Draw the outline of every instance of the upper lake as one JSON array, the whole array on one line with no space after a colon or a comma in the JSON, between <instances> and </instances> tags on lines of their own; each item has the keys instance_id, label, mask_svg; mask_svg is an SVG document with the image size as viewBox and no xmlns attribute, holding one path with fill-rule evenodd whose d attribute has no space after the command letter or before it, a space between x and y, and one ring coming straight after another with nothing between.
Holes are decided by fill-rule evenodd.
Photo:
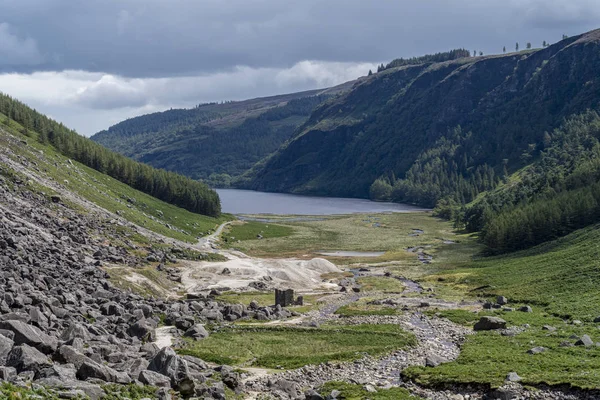
<instances>
[{"instance_id":1,"label":"upper lake","mask_svg":"<svg viewBox=\"0 0 600 400\"><path fill-rule=\"evenodd\" d=\"M222 211L226 213L239 214L265 214L288 215L327 215L361 213L396 212L406 213L427 210L422 208L404 204L384 202L376 202L364 199L321 197L288 194L260 192L247 190L229 189L216 189L221 199Z\"/></svg>"}]
</instances>

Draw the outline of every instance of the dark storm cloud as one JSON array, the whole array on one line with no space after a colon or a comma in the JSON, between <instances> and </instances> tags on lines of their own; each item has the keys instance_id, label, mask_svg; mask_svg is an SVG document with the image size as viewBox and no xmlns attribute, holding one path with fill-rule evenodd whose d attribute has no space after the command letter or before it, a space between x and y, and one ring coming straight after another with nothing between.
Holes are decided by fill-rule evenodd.
<instances>
[{"instance_id":1,"label":"dark storm cloud","mask_svg":"<svg viewBox=\"0 0 600 400\"><path fill-rule=\"evenodd\" d=\"M501 53L504 45L511 51L518 42L539 47L543 41L556 42L565 34L572 35L600 27L600 0L1 0L0 13L0 90L16 97L87 135L109 126L125 118L174 107L190 107L202 102L241 99L326 87L357 78L380 63L399 57L409 57L461 47L491 53Z\"/></svg>"},{"instance_id":2,"label":"dark storm cloud","mask_svg":"<svg viewBox=\"0 0 600 400\"><path fill-rule=\"evenodd\" d=\"M303 60L340 61L344 62L389 60L399 56L409 56L463 46L490 52L516 41L556 41L562 33L574 34L592 28L599 15L599 2L595 0L516 0L512 1L470 0L301 0L88 0L82 1L60 0L4 0L0 22L14 28L17 40L31 40L38 52L29 57L18 56L24 62L0 65L5 70L19 71L79 69L89 71L98 71L132 77L169 76L229 69L241 65L253 67L285 67ZM3 35L0 27L0 50Z\"/></svg>"}]
</instances>

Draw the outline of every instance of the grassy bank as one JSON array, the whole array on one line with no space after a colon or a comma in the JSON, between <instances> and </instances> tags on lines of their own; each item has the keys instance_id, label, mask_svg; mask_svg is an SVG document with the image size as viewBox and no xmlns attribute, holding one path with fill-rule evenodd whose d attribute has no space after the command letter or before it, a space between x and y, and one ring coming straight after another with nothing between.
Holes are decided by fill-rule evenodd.
<instances>
[{"instance_id":1,"label":"grassy bank","mask_svg":"<svg viewBox=\"0 0 600 400\"><path fill-rule=\"evenodd\" d=\"M228 214L218 218L213 218L190 212L152 197L84 165L68 159L55 151L52 146L38 143L35 132L29 132L32 137L21 135L22 127L14 121L10 120L9 125L0 125L0 145L8 150L7 154L16 161L19 156L31 163L35 163L37 174L59 188L64 188L111 212L118 212L121 217L143 227L166 236L193 243L198 236L202 236L223 222L234 218ZM5 120L4 116L0 113L0 119Z\"/></svg>"},{"instance_id":2,"label":"grassy bank","mask_svg":"<svg viewBox=\"0 0 600 400\"><path fill-rule=\"evenodd\" d=\"M483 312L478 315L462 310L442 311L440 315L461 324L470 325L482 315L495 314L506 320L509 326L523 327L523 331L514 336L503 336L495 332L481 332L469 337L456 361L433 368L410 368L404 374L419 383L430 386L443 386L448 383L500 385L508 372L517 372L523 379L522 383L533 385L545 384L574 386L580 388L600 388L600 346L573 346L578 337L588 334L594 342L600 342L600 332L593 320L600 315L600 292L597 288L600 284L600 230L597 225L529 250L503 256L478 259L460 266L444 266L442 271L426 278L432 285L468 295L492 299L497 295L507 296L511 307L527 304L532 306L533 313L511 312ZM547 351L533 355L526 352L536 346L544 347Z\"/></svg>"},{"instance_id":3,"label":"grassy bank","mask_svg":"<svg viewBox=\"0 0 600 400\"><path fill-rule=\"evenodd\" d=\"M323 326L319 328L262 327L239 326L222 330L199 342L188 341L186 346L178 352L192 355L210 362L270 368L295 368L310 364L317 364L328 361L349 361L361 358L364 354L377 355L416 344L414 336L403 331L396 325L365 325L352 326Z\"/></svg>"}]
</instances>

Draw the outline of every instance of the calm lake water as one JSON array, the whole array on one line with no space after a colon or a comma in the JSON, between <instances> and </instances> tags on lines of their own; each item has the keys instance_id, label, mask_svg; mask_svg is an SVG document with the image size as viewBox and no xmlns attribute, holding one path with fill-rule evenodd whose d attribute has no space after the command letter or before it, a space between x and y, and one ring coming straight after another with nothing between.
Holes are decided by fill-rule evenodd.
<instances>
[{"instance_id":1,"label":"calm lake water","mask_svg":"<svg viewBox=\"0 0 600 400\"><path fill-rule=\"evenodd\" d=\"M408 205L395 203L377 202L361 199L304 196L287 194L258 192L246 190L228 189L216 189L221 199L222 211L226 213L239 214L267 214L290 215L327 215L361 213L394 212L409 212L422 211L426 209Z\"/></svg>"}]
</instances>

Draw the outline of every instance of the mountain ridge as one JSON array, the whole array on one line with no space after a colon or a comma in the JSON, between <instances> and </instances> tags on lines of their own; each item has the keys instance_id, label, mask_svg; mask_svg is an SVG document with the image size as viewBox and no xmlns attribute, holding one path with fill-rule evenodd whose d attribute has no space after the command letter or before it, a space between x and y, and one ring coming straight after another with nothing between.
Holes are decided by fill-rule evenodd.
<instances>
[{"instance_id":1,"label":"mountain ridge","mask_svg":"<svg viewBox=\"0 0 600 400\"><path fill-rule=\"evenodd\" d=\"M598 52L597 47L600 30L567 39L543 49L500 55L478 57L386 69L367 78L331 103L319 107L288 143L266 161L263 166L256 168L241 181L241 187L259 190L339 196L368 197L370 184L384 173L403 178L419 154L458 125L480 137L482 142L492 139L492 143L484 143L483 154L474 153L479 163L487 157L493 158L493 168L500 169L501 160L508 158L513 171L519 166L515 156L529 144L539 142L545 131L556 127L562 118L598 105ZM531 119L524 116L526 107L533 111ZM563 77L569 77L571 81L563 82ZM424 145L414 144L420 140Z\"/></svg>"}]
</instances>

